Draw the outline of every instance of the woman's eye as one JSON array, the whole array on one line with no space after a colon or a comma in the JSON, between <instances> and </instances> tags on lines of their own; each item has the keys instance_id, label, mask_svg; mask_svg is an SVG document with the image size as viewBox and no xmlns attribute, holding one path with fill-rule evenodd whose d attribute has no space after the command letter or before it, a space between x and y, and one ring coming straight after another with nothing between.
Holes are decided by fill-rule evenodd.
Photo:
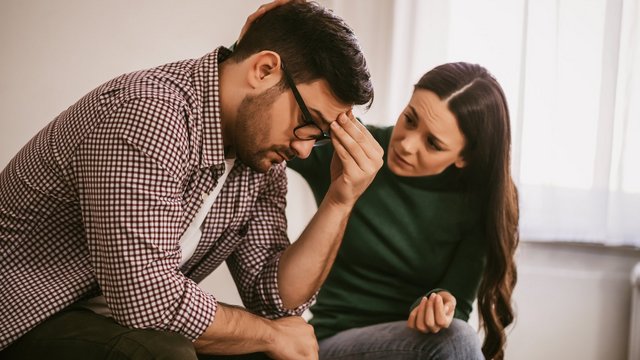
<instances>
[{"instance_id":1,"label":"woman's eye","mask_svg":"<svg viewBox=\"0 0 640 360\"><path fill-rule=\"evenodd\" d=\"M407 125L411 126L415 126L415 121L412 117L408 116L405 116L406 121Z\"/></svg>"},{"instance_id":2,"label":"woman's eye","mask_svg":"<svg viewBox=\"0 0 640 360\"><path fill-rule=\"evenodd\" d=\"M437 151L442 151L442 149L436 142L433 138L429 137L427 141L429 147Z\"/></svg>"}]
</instances>

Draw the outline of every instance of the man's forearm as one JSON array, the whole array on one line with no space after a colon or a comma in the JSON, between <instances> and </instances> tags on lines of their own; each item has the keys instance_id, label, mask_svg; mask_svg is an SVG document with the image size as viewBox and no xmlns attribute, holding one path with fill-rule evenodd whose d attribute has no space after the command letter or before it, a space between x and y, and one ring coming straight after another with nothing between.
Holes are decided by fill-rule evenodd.
<instances>
[{"instance_id":1,"label":"man's forearm","mask_svg":"<svg viewBox=\"0 0 640 360\"><path fill-rule=\"evenodd\" d=\"M208 354L227 355L270 351L274 343L275 339L272 326L270 321L250 313L244 309L220 303L218 303L215 319L202 336L195 341L194 345L198 353Z\"/></svg>"},{"instance_id":2,"label":"man's forearm","mask_svg":"<svg viewBox=\"0 0 640 360\"><path fill-rule=\"evenodd\" d=\"M225 355L245 354L259 352L266 353L269 357L277 359L318 359L318 345L312 326L307 324L305 320L297 316L285 317L274 320L268 320L252 314L240 308L227 305L219 304L214 321L194 344L197 352L202 354Z\"/></svg>"},{"instance_id":3,"label":"man's forearm","mask_svg":"<svg viewBox=\"0 0 640 360\"><path fill-rule=\"evenodd\" d=\"M320 287L328 275L341 243L344 232L352 207L344 205L337 205L325 199L320 205L317 212L299 238L284 252L280 259L278 271L278 289L285 308L293 310L310 299Z\"/></svg>"}]
</instances>

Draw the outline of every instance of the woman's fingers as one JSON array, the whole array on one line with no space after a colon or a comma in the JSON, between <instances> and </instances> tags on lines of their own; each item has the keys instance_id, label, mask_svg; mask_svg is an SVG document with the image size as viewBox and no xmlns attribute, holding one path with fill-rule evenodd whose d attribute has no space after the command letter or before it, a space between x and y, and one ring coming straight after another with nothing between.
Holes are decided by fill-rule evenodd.
<instances>
[{"instance_id":1,"label":"woman's fingers","mask_svg":"<svg viewBox=\"0 0 640 360\"><path fill-rule=\"evenodd\" d=\"M410 314L408 321L408 327L422 332L426 332L420 328L427 329L424 325L424 313L426 305L427 299L426 297L423 297L420 302L418 306L413 309Z\"/></svg>"},{"instance_id":2,"label":"woman's fingers","mask_svg":"<svg viewBox=\"0 0 640 360\"><path fill-rule=\"evenodd\" d=\"M444 327L445 328L449 326L449 321L447 315L445 311L445 307L442 296L436 295L435 304L435 323L438 327L442 328Z\"/></svg>"},{"instance_id":3,"label":"woman's fingers","mask_svg":"<svg viewBox=\"0 0 640 360\"><path fill-rule=\"evenodd\" d=\"M417 316L416 323L416 329L424 333L430 332L426 324L425 320L426 314L428 311L428 304L429 300L425 297L423 301L420 306Z\"/></svg>"},{"instance_id":4,"label":"woman's fingers","mask_svg":"<svg viewBox=\"0 0 640 360\"><path fill-rule=\"evenodd\" d=\"M427 297L423 297L418 305L411 311L407 322L408 327L424 333L437 333L444 328L448 328L451 323L455 312L456 300L449 292L432 293Z\"/></svg>"},{"instance_id":5,"label":"woman's fingers","mask_svg":"<svg viewBox=\"0 0 640 360\"><path fill-rule=\"evenodd\" d=\"M425 313L425 323L428 330L433 333L437 333L440 329L435 322L435 305L437 294L432 293L429 298L427 304L427 309Z\"/></svg>"},{"instance_id":6,"label":"woman's fingers","mask_svg":"<svg viewBox=\"0 0 640 360\"><path fill-rule=\"evenodd\" d=\"M416 306L410 313L407 322L407 327L411 328L412 329L416 329L416 320L419 307L419 306L422 302L424 298L423 298L418 306Z\"/></svg>"}]
</instances>

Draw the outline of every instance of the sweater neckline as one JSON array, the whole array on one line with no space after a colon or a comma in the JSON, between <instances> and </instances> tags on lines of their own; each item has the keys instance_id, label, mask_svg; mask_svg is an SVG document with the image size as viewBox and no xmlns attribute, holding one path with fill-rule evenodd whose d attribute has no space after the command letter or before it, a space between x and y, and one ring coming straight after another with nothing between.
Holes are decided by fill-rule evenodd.
<instances>
[{"instance_id":1,"label":"sweater neckline","mask_svg":"<svg viewBox=\"0 0 640 360\"><path fill-rule=\"evenodd\" d=\"M446 190L450 191L461 190L462 186L460 179L460 174L459 170L453 164L441 173L434 175L414 177L400 176L395 174L390 170L385 160L385 170L400 183L416 188L427 190Z\"/></svg>"}]
</instances>

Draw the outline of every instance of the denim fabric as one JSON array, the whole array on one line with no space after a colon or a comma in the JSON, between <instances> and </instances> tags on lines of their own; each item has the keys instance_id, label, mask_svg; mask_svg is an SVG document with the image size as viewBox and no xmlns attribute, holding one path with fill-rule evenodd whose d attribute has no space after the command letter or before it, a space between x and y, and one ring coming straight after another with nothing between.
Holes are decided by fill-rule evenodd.
<instances>
[{"instance_id":1,"label":"denim fabric","mask_svg":"<svg viewBox=\"0 0 640 360\"><path fill-rule=\"evenodd\" d=\"M442 330L435 334L424 334L412 329L407 328L406 321L389 322L365 327L346 330L319 342L321 360L332 359L348 360L363 359L373 360L382 359L405 360L430 359L428 360L454 359L469 360L484 359L481 350L480 338L473 328L462 320L454 319L449 328Z\"/></svg>"}]
</instances>

